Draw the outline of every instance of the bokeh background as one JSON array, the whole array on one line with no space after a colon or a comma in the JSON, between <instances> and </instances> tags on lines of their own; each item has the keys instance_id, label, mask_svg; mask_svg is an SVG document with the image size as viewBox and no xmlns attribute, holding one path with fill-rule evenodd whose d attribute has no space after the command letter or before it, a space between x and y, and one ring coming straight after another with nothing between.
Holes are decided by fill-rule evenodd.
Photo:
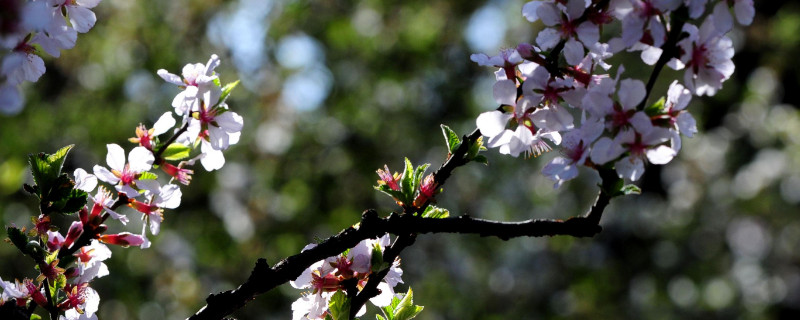
<instances>
[{"instance_id":1,"label":"bokeh background","mask_svg":"<svg viewBox=\"0 0 800 320\"><path fill-rule=\"evenodd\" d=\"M185 63L205 62L212 53L220 54L222 82L243 80L228 102L246 120L241 142L226 153L227 165L219 172L206 173L199 166L178 210L169 211L151 250L113 248L109 275L92 283L101 294L100 319L183 319L202 306L208 293L232 289L245 280L257 258L264 257L272 264L319 238L325 238L358 221L361 211L373 207L386 214L396 209L391 200L371 189L383 164L400 171L404 157L438 166L446 153L438 124L445 122L461 134L471 131L478 113L495 108L491 93L493 70L469 62L470 53L493 53L532 40L542 25L529 23L519 14L524 1L407 1L176 0L170 1L103 1L95 10L99 23L58 59L46 58L48 72L37 82L24 85L27 104L21 113L0 118L0 218L3 224L28 225L36 203L20 189L30 179L25 154L76 144L66 164L68 171L104 163L107 142L131 147L127 140L140 122L150 125L163 113L178 90L154 74L161 67L177 74ZM405 284L397 290L413 287L417 303L426 306L419 319L800 319L800 70L800 4L792 1L756 1L757 13L752 27L734 30L736 72L715 97L694 98L689 108L698 120L699 136L684 140L684 151L666 167L649 167L642 182L644 194L614 200L602 219L603 232L590 240L561 237L500 240L461 235L424 235L402 254ZM556 151L531 160L503 157L491 150L488 168L474 163L455 172L438 203L454 212L492 219L566 218L583 213L594 199L598 178L589 170L557 191L539 172ZM286 285L257 298L235 314L238 319L287 319L300 292ZM10 244L0 243L0 274L4 279L35 277L32 262L21 257ZM625 64L627 76L645 79L649 73L636 54L619 54L612 62ZM665 94L669 82L683 74L669 70L663 73L655 94ZM137 233L142 223L134 218L126 229Z\"/></svg>"}]
</instances>

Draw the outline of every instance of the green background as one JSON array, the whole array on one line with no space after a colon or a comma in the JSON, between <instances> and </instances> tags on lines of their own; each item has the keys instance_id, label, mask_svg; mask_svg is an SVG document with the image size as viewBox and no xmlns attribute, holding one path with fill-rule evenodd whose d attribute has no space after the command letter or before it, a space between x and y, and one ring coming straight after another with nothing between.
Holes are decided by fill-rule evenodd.
<instances>
[{"instance_id":1,"label":"green background","mask_svg":"<svg viewBox=\"0 0 800 320\"><path fill-rule=\"evenodd\" d=\"M25 167L26 154L76 144L66 164L68 171L105 163L106 143L117 143L128 149L137 123L152 125L179 91L156 76L159 67L178 74L185 63L205 63L212 52L223 60L217 71L224 83L241 79L228 104L246 120L240 143L226 152L227 165L219 172L206 173L199 165L178 209L169 211L151 250L112 248L111 275L92 282L101 295L100 319L183 319L201 307L208 293L232 289L246 279L257 258L263 257L273 264L318 238L325 238L358 221L361 211L374 207L384 214L396 209L391 199L373 190L376 169L385 165L401 171L403 158L439 166L447 153L438 124L446 123L462 135L472 130L478 114L496 107L491 97L493 70L468 61L472 52L494 53L522 42L531 42L544 25L528 22L519 14L524 1L256 1L175 0L171 1L103 1L96 9L98 24L58 59L46 58L47 71L38 82L25 84L26 107L19 115L0 117L0 221L28 226L36 201L21 190L21 184L32 179ZM698 122L699 135L685 140L680 156L664 167L649 167L641 183L645 193L612 201L602 220L603 232L590 240L562 237L502 240L466 235L424 235L402 254L405 283L398 290L413 286L417 303L426 306L420 319L674 319L678 318L757 319L797 318L800 313L800 149L800 65L800 5L787 1L757 1L754 25L733 30L736 72L715 97L693 98L690 109ZM437 200L452 212L492 219L568 218L586 211L596 193L597 174L589 170L557 191L539 171L558 151L530 160L505 157L490 149L488 167L476 164L458 169ZM300 291L284 285L258 298L233 315L239 319L287 319ZM4 280L36 276L33 265L8 244L0 243L0 275ZM646 79L650 72L636 54L619 54L611 63L626 65L625 76ZM654 93L662 96L672 79L682 78L682 72L664 71ZM127 227L110 222L111 230L141 231L137 213L127 211L132 221Z\"/></svg>"}]
</instances>

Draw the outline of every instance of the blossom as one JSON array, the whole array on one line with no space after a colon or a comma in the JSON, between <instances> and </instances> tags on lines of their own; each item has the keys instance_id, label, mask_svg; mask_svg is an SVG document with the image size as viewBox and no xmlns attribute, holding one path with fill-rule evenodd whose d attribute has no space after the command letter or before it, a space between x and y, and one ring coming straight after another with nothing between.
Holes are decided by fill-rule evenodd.
<instances>
[{"instance_id":1,"label":"blossom","mask_svg":"<svg viewBox=\"0 0 800 320\"><path fill-rule=\"evenodd\" d=\"M98 310L100 298L97 292L93 289L85 282L81 282L77 284L67 284L64 290L66 294L64 301L59 304L58 308L65 311L65 315L58 319L70 320L89 319L95 319L97 318L95 314Z\"/></svg>"},{"instance_id":2,"label":"blossom","mask_svg":"<svg viewBox=\"0 0 800 320\"><path fill-rule=\"evenodd\" d=\"M561 40L566 40L564 46L563 53L567 63L574 65L579 63L584 56L584 47L591 48L599 39L599 28L594 21L589 20L581 22L579 19L583 16L586 8L586 2L583 0L569 0L562 6L558 6L554 3L550 2L541 3L536 9L536 15L546 26L551 27L541 31L536 38L536 42L544 51L554 47Z\"/></svg>"},{"instance_id":3,"label":"blossom","mask_svg":"<svg viewBox=\"0 0 800 320\"><path fill-rule=\"evenodd\" d=\"M615 167L619 177L635 181L639 179L644 171L644 160L645 158L654 164L665 164L671 161L676 154L675 150L662 144L670 139L671 134L667 128L656 127L645 133L640 133L633 130L626 130L622 131L612 140L606 137L600 139L595 143L591 152L591 157L592 161L598 164L603 164L615 159L627 152L630 153L615 163Z\"/></svg>"},{"instance_id":4,"label":"blossom","mask_svg":"<svg viewBox=\"0 0 800 320\"><path fill-rule=\"evenodd\" d=\"M49 5L56 7L56 11L60 11L61 8L65 8L67 15L72 26L78 33L86 33L93 27L96 21L96 16L90 9L99 4L100 0L48 0Z\"/></svg>"},{"instance_id":5,"label":"blossom","mask_svg":"<svg viewBox=\"0 0 800 320\"><path fill-rule=\"evenodd\" d=\"M78 272L79 276L76 280L77 283L87 282L95 278L102 277L109 274L108 268L102 261L106 260L111 257L111 252L108 247L96 240L92 240L90 244L79 249L74 255L77 259L79 271Z\"/></svg>"},{"instance_id":6,"label":"blossom","mask_svg":"<svg viewBox=\"0 0 800 320\"><path fill-rule=\"evenodd\" d=\"M210 87L215 87L214 80L218 78L214 70L220 63L218 56L214 54L205 65L200 63L185 65L182 71L183 79L180 76L170 73L164 69L158 69L157 74L167 82L186 88L173 99L172 105L175 109L176 114L181 116L190 112L191 107L190 103L197 98L198 93L208 91Z\"/></svg>"},{"instance_id":7,"label":"blossom","mask_svg":"<svg viewBox=\"0 0 800 320\"><path fill-rule=\"evenodd\" d=\"M717 3L713 9L714 23L717 30L722 33L730 31L733 26L733 18L730 12L730 7L733 7L737 22L742 25L749 25L751 24L755 14L754 4L753 0L722 0Z\"/></svg>"},{"instance_id":8,"label":"blossom","mask_svg":"<svg viewBox=\"0 0 800 320\"><path fill-rule=\"evenodd\" d=\"M505 113L497 110L481 113L475 123L483 135L488 137L487 146L491 148L498 147L501 154L509 154L516 157L523 152L529 152L537 156L543 152L550 151L550 146L541 139L547 138L559 145L561 136L556 132L552 132L541 127L544 123L545 110L536 108L535 102L528 96L523 96L520 101L516 101L516 85L510 80L501 80L494 84L494 92L495 100L511 112ZM513 131L505 128L510 124L516 127Z\"/></svg>"},{"instance_id":9,"label":"blossom","mask_svg":"<svg viewBox=\"0 0 800 320\"><path fill-rule=\"evenodd\" d=\"M68 26L60 11L56 9L47 13L47 24L36 31L40 31L33 36L31 42L40 44L43 50L54 57L60 57L60 49L69 49L75 46L77 39L77 34L76 30Z\"/></svg>"},{"instance_id":10,"label":"blossom","mask_svg":"<svg viewBox=\"0 0 800 320\"><path fill-rule=\"evenodd\" d=\"M16 85L25 81L36 82L45 71L44 61L35 53L35 49L29 38L22 34L18 39L18 41L12 52L4 57L0 66L0 75L5 76L8 84Z\"/></svg>"},{"instance_id":11,"label":"blossom","mask_svg":"<svg viewBox=\"0 0 800 320\"><path fill-rule=\"evenodd\" d=\"M133 143L137 143L141 146L149 150L153 151L153 144L156 137L166 132L175 125L176 121L172 117L170 112L166 112L157 120L152 129L147 129L144 125L140 124L135 130L136 137L128 139Z\"/></svg>"},{"instance_id":12,"label":"blossom","mask_svg":"<svg viewBox=\"0 0 800 320\"><path fill-rule=\"evenodd\" d=\"M722 87L722 83L732 75L735 67L731 59L734 53L731 39L722 35L714 26L715 16L709 15L699 29L695 25L685 24L683 31L689 35L678 43L682 53L679 60L673 59L669 65L676 69L686 68L684 75L684 82L687 88L695 94L713 96Z\"/></svg>"},{"instance_id":13,"label":"blossom","mask_svg":"<svg viewBox=\"0 0 800 320\"><path fill-rule=\"evenodd\" d=\"M377 181L379 185L385 185L389 186L392 190L396 191L400 191L399 183L400 179L400 174L396 172L392 175L390 170L386 164L383 171L381 168L376 171L379 176L382 179Z\"/></svg>"},{"instance_id":14,"label":"blossom","mask_svg":"<svg viewBox=\"0 0 800 320\"><path fill-rule=\"evenodd\" d=\"M542 173L555 183L554 188L560 187L565 182L578 176L578 167L585 163L590 153L590 145L603 133L604 125L600 119L595 118L584 122L580 128L571 130L565 133L561 146L563 156L557 157L552 160L543 168Z\"/></svg>"},{"instance_id":15,"label":"blossom","mask_svg":"<svg viewBox=\"0 0 800 320\"><path fill-rule=\"evenodd\" d=\"M131 200L128 206L144 214L142 218L146 221L143 225L142 236L144 242L141 248L147 248L151 245L145 234L148 223L149 225L151 234L158 235L160 228L160 224L163 220L163 208L174 209L180 205L182 193L177 185L169 184L162 187L156 180L141 180L139 183L141 188L147 191L145 197L150 199L145 202L135 200Z\"/></svg>"},{"instance_id":16,"label":"blossom","mask_svg":"<svg viewBox=\"0 0 800 320\"><path fill-rule=\"evenodd\" d=\"M138 180L140 174L150 169L152 166L154 159L152 152L143 147L137 147L130 151L127 165L125 159L124 151L118 144L107 144L108 153L106 159L108 166L112 169L110 171L104 167L97 165L94 166L94 174L102 181L113 184L120 184L115 186L118 191L125 194L132 199L140 194L132 187Z\"/></svg>"},{"instance_id":17,"label":"blossom","mask_svg":"<svg viewBox=\"0 0 800 320\"><path fill-rule=\"evenodd\" d=\"M93 191L97 184L97 176L88 173L83 169L79 168L74 171L73 175L75 182L75 189L84 190L82 191L89 192Z\"/></svg>"},{"instance_id":18,"label":"blossom","mask_svg":"<svg viewBox=\"0 0 800 320\"><path fill-rule=\"evenodd\" d=\"M514 81L516 81L515 67L524 62L519 52L515 49L506 49L501 51L498 55L490 57L485 54L472 54L470 57L471 60L477 63L481 66L494 66L502 69L507 79Z\"/></svg>"},{"instance_id":19,"label":"blossom","mask_svg":"<svg viewBox=\"0 0 800 320\"><path fill-rule=\"evenodd\" d=\"M82 223L85 224L94 223L101 217L100 214L104 211L108 213L113 218L120 221L124 225L129 221L127 216L118 213L111 208L116 202L116 201L108 190L101 186L94 197L91 197L94 203L91 211L81 210L80 214ZM99 221L95 224L99 225Z\"/></svg>"}]
</instances>

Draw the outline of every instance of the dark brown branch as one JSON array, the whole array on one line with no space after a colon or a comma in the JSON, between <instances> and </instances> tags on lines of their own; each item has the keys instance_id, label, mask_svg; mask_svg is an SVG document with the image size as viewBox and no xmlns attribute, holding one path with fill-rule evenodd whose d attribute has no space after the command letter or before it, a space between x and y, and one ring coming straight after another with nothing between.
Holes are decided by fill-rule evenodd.
<instances>
[{"instance_id":1,"label":"dark brown branch","mask_svg":"<svg viewBox=\"0 0 800 320\"><path fill-rule=\"evenodd\" d=\"M666 41L662 46L662 51L661 55L654 66L653 70L646 85L646 94L641 103L637 106L637 110L642 110L646 107L648 99L651 94L652 90L659 75L664 66L673 58L679 58L681 53L677 43L682 39L682 30L684 25L688 18L688 8L683 6L671 15L673 22Z\"/></svg>"},{"instance_id":2,"label":"dark brown branch","mask_svg":"<svg viewBox=\"0 0 800 320\"><path fill-rule=\"evenodd\" d=\"M539 219L516 222L502 222L473 218L465 215L459 217L440 219L394 214L386 218L379 218L375 210L367 210L362 216L359 229L351 227L324 241L315 247L281 261L274 267L270 268L265 259L259 259L248 280L236 289L211 295L206 299L207 305L189 318L193 320L208 319L220 319L239 309L258 295L297 278L304 270L317 261L336 255L366 239L375 238L387 233L406 236L422 233L445 233L474 234L497 237L504 240L523 236L534 237L564 235L579 237L591 237L603 230L594 220L599 221L600 214L608 203L609 196L602 193L587 217L576 217L564 221ZM398 256L400 248L396 243L385 252L385 259ZM378 281L384 277L377 276Z\"/></svg>"}]
</instances>

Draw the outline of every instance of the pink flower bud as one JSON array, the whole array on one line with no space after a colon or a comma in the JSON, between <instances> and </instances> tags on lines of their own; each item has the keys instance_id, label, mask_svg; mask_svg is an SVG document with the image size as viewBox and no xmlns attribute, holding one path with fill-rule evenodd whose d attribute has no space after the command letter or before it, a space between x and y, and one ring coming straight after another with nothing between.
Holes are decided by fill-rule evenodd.
<instances>
[{"instance_id":1,"label":"pink flower bud","mask_svg":"<svg viewBox=\"0 0 800 320\"><path fill-rule=\"evenodd\" d=\"M74 241L78 239L83 232L83 225L82 223L78 221L74 221L70 227L65 240L64 241L62 245L64 247L70 247Z\"/></svg>"},{"instance_id":2,"label":"pink flower bud","mask_svg":"<svg viewBox=\"0 0 800 320\"><path fill-rule=\"evenodd\" d=\"M107 244L119 245L124 247L133 246L140 246L144 243L144 239L142 236L129 233L130 232L121 232L123 233L108 235L101 235L99 238L100 241Z\"/></svg>"}]
</instances>

